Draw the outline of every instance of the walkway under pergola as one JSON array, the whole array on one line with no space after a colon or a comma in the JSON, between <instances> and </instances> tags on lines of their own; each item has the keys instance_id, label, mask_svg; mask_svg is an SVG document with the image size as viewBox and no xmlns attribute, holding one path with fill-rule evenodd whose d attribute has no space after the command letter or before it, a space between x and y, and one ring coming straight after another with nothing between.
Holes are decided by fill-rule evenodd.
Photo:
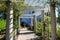
<instances>
[{"instance_id":1,"label":"walkway under pergola","mask_svg":"<svg viewBox=\"0 0 60 40\"><path fill-rule=\"evenodd\" d=\"M37 24L37 18L35 18L43 13L43 10L40 10L41 14L40 12L39 15L35 15L39 13L29 14L23 14L19 16L19 18L18 23L19 21L19 25L18 34L19 32L18 37L17 35L15 39L18 40L16 39L21 40L40 40L42 38L39 38L40 36L35 35ZM31 22L30 26L31 30L29 30L26 28L21 29L21 27L20 23L21 25L20 20L22 18L30 18L31 20ZM34 30L33 28L34 31L30 31L32 30L32 26L34 26ZM42 12L41 13L41 11L42 11ZM34 20L33 21L33 19L34 19ZM33 24L33 22L34 22L34 23ZM28 38L27 39L27 37L28 37Z\"/></svg>"},{"instance_id":2,"label":"walkway under pergola","mask_svg":"<svg viewBox=\"0 0 60 40\"><path fill-rule=\"evenodd\" d=\"M13 5L12 4L13 2L11 0L8 0L8 2L7 2L7 8L8 9L6 13L6 17L7 19L6 19L6 40L13 40ZM51 10L52 40L56 40L56 18L55 18L55 11L54 11L54 7L55 5L53 3L50 4L50 10ZM42 40L45 40L45 30L44 29L45 29L45 26L44 26L44 10L41 10L42 13ZM35 28L34 28L34 31L36 29L36 18L35 18L35 15L33 16L34 17L34 26ZM19 23L19 26L20 26L20 23ZM19 18L20 18L20 17ZM20 20L20 19L19 19ZM55 29L54 29L55 28Z\"/></svg>"},{"instance_id":3,"label":"walkway under pergola","mask_svg":"<svg viewBox=\"0 0 60 40\"><path fill-rule=\"evenodd\" d=\"M44 21L44 11L45 9L40 9L40 11L41 13L38 14L38 15L36 15L37 13L31 14L31 15L30 14L26 14L26 16L29 16L29 17L24 17L24 14L23 14L19 16L19 19L18 22L19 22L19 27L17 32L19 33L20 32L20 28L21 26L20 26L20 20L21 18L30 18L31 19L31 26L34 26L34 32L36 32L36 27L37 27L37 20L36 18L37 16L42 14L42 17L43 18L42 21ZM13 32L13 28L12 29L13 25L12 22L13 22L13 15L11 15L13 13L13 10L10 11L11 12L10 15L9 15L10 17L9 17L10 19L9 19L10 21L9 22L11 23L9 25L10 25L10 27L6 28L8 30L7 33L8 35L7 35L7 39L6 40L10 39L9 40L12 40L13 39L13 35L10 34ZM32 21L32 19L34 19L34 25ZM8 38L9 35L11 36ZM8 33L9 31L10 33ZM18 39L19 39L19 36ZM8 16L8 15L7 15ZM7 20L6 20L7 21ZM7 23L8 24L8 23ZM32 25L33 24L33 25ZM32 29L32 28L31 28ZM28 31L28 30L27 30ZM30 31L31 32L31 31ZM33 34L33 33L32 33ZM33 35L32 35L33 36Z\"/></svg>"},{"instance_id":4,"label":"walkway under pergola","mask_svg":"<svg viewBox=\"0 0 60 40\"><path fill-rule=\"evenodd\" d=\"M28 30L27 28L24 28L20 29L20 31L18 37L16 35L15 40L41 40L41 36L37 36L34 32L35 31Z\"/></svg>"}]
</instances>

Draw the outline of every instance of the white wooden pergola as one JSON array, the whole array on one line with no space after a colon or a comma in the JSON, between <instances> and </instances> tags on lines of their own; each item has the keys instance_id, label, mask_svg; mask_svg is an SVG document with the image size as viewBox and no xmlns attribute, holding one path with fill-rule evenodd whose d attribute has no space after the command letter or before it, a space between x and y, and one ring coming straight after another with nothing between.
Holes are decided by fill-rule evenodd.
<instances>
[{"instance_id":1,"label":"white wooden pergola","mask_svg":"<svg viewBox=\"0 0 60 40\"><path fill-rule=\"evenodd\" d=\"M7 17L6 22L6 40L13 40L13 33L12 35L13 29L13 7L12 2L15 2L11 0L8 0L7 6L7 10L8 9L6 13L7 16L6 19ZM54 19L55 15L54 12L55 14L53 7L54 7L53 4L50 5L51 9L51 18L53 19L50 21L54 23L50 24L52 25L52 40L56 40L56 22L55 24L56 21L55 17ZM54 2L56 2L60 3L60 0L54 0ZM20 1L15 0L18 2ZM2 1L3 0L1 0L1 1ZM41 1L42 0L40 0L40 1ZM53 18L53 16L54 16L54 17ZM55 28L55 29L54 30L54 28ZM54 32L54 33L53 34L53 32ZM43 32L43 34L44 34L44 33ZM54 21L54 20L55 20L55 21Z\"/></svg>"},{"instance_id":2,"label":"white wooden pergola","mask_svg":"<svg viewBox=\"0 0 60 40\"><path fill-rule=\"evenodd\" d=\"M21 26L20 25L20 18L30 18L31 20L31 25L30 23L31 26L30 26L32 30L32 26L35 26L34 29L36 26L35 25L37 25L37 22L36 15L33 15L27 14L25 15L30 17L23 17L23 15L19 16L19 30ZM34 20L34 25L33 23L33 18ZM35 29L34 30L35 32Z\"/></svg>"}]
</instances>

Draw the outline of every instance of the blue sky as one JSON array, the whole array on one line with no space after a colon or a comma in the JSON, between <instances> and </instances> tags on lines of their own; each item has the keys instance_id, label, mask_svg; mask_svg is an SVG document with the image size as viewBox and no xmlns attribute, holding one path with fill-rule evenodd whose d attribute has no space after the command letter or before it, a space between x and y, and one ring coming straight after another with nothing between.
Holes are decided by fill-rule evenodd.
<instances>
[{"instance_id":1,"label":"blue sky","mask_svg":"<svg viewBox=\"0 0 60 40\"><path fill-rule=\"evenodd\" d=\"M41 2L43 2L43 0L38 1L40 0L25 0L25 4L28 4L30 6L40 6L44 4L42 3L41 5Z\"/></svg>"}]
</instances>

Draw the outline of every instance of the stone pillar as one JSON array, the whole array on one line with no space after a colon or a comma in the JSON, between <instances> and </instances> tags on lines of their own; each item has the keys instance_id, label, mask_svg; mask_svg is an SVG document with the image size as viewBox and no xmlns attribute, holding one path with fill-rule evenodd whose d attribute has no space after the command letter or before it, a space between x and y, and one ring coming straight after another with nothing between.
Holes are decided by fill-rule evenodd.
<instances>
[{"instance_id":1,"label":"stone pillar","mask_svg":"<svg viewBox=\"0 0 60 40\"><path fill-rule=\"evenodd\" d=\"M44 17L44 10L42 10L42 40L45 40L45 28Z\"/></svg>"},{"instance_id":2,"label":"stone pillar","mask_svg":"<svg viewBox=\"0 0 60 40\"><path fill-rule=\"evenodd\" d=\"M37 20L35 15L33 16L34 20L34 32L36 32L37 23L36 19Z\"/></svg>"},{"instance_id":3,"label":"stone pillar","mask_svg":"<svg viewBox=\"0 0 60 40\"><path fill-rule=\"evenodd\" d=\"M13 40L13 6L11 1L7 1L7 5L6 14L6 40Z\"/></svg>"},{"instance_id":4,"label":"stone pillar","mask_svg":"<svg viewBox=\"0 0 60 40\"><path fill-rule=\"evenodd\" d=\"M51 40L57 40L57 36L56 27L56 20L55 9L55 4L53 3L50 4L50 8L51 14L50 12L51 20L51 32L52 36L51 34L52 38Z\"/></svg>"}]
</instances>

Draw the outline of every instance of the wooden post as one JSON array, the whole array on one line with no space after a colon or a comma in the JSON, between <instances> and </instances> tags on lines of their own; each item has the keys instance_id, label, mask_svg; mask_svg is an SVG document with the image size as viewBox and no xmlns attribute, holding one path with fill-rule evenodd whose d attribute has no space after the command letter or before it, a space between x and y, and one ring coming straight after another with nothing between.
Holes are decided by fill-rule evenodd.
<instances>
[{"instance_id":1,"label":"wooden post","mask_svg":"<svg viewBox=\"0 0 60 40\"><path fill-rule=\"evenodd\" d=\"M31 17L31 23L30 27L31 25L31 31L32 29L33 23L33 19Z\"/></svg>"},{"instance_id":2,"label":"wooden post","mask_svg":"<svg viewBox=\"0 0 60 40\"><path fill-rule=\"evenodd\" d=\"M52 38L51 40L57 40L57 39L56 35L57 37L56 32L56 20L55 9L55 4L50 4L50 8L51 14L50 12L51 16L51 32L52 36L51 34Z\"/></svg>"},{"instance_id":3,"label":"wooden post","mask_svg":"<svg viewBox=\"0 0 60 40\"><path fill-rule=\"evenodd\" d=\"M44 10L42 10L42 40L45 40L45 27L44 16Z\"/></svg>"},{"instance_id":4,"label":"wooden post","mask_svg":"<svg viewBox=\"0 0 60 40\"><path fill-rule=\"evenodd\" d=\"M20 23L20 19L21 19L19 15L18 20L18 25L19 23L18 32L17 30L18 34L20 31L20 27L21 27Z\"/></svg>"},{"instance_id":5,"label":"wooden post","mask_svg":"<svg viewBox=\"0 0 60 40\"><path fill-rule=\"evenodd\" d=\"M37 27L36 20L37 20L35 15L33 16L34 18L34 32L36 32L36 25Z\"/></svg>"},{"instance_id":6,"label":"wooden post","mask_svg":"<svg viewBox=\"0 0 60 40\"><path fill-rule=\"evenodd\" d=\"M7 5L6 14L6 40L13 40L13 32L12 34L13 30L13 6L11 1L7 1Z\"/></svg>"}]
</instances>

